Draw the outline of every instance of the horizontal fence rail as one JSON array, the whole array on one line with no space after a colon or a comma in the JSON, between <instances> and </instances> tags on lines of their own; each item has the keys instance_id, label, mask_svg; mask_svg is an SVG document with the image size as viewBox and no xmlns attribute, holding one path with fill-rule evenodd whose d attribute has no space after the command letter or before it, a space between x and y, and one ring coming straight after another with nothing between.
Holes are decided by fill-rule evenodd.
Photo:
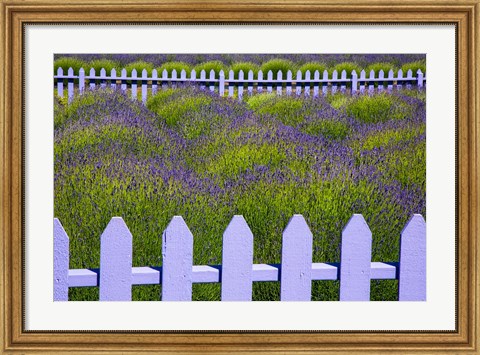
<instances>
[{"instance_id":1,"label":"horizontal fence rail","mask_svg":"<svg viewBox=\"0 0 480 355\"><path fill-rule=\"evenodd\" d=\"M129 91L132 98L138 98L139 94L143 103L147 100L148 95L154 95L159 89L163 89L180 84L192 83L197 84L202 88L208 87L210 91L217 92L221 96L232 97L236 95L241 101L245 90L248 95L265 92L270 93L274 92L280 95L300 95L317 97L329 93L344 92L349 91L353 93L372 93L376 90L380 91L414 87L423 88L427 79L419 69L414 77L412 71L408 70L405 77L401 69L395 74L392 69L387 73L380 69L377 76L372 69L368 75L363 69L359 76L354 70L349 75L344 69L340 74L335 70L331 75L325 70L322 74L318 71L313 72L307 71L303 74L300 70L295 74L288 70L285 79L281 70L275 75L271 70L264 74L261 70L256 73L250 70L247 74L241 71L236 76L232 70L226 75L223 70L217 74L212 70L207 74L203 69L198 76L194 69L188 76L184 69L178 74L176 70L172 70L171 75L165 70L160 74L154 69L150 76L144 68L140 74L134 68L129 76L124 68L119 73L113 68L109 76L103 68L98 74L92 67L87 74L82 67L77 76L72 68L65 71L60 66L55 76L57 93L59 97L64 97L64 85L67 85L68 101L72 100L75 94L81 93L87 88L93 89L98 87L105 88L119 89L125 92Z\"/></svg>"},{"instance_id":2,"label":"horizontal fence rail","mask_svg":"<svg viewBox=\"0 0 480 355\"><path fill-rule=\"evenodd\" d=\"M193 265L193 235L181 216L175 216L162 234L162 253L163 265L158 267L132 267L132 235L121 217L113 217L100 237L100 269L69 269L69 238L59 220L54 218L54 301L68 301L68 288L73 287L99 286L100 301L130 301L132 285L162 284L161 301L192 301L192 283L221 283L221 301L252 301L252 282L280 281L280 301L311 301L311 280L340 280L340 301L370 301L370 280L381 279L398 279L399 301L426 301L426 225L422 215L414 214L401 233L399 262L371 262L372 235L368 226L361 214L354 214L342 232L340 263L312 263L313 240L311 231L302 215L294 215L283 232L281 258L281 264L253 264L253 235L244 218L239 215L234 216L223 235L222 265Z\"/></svg>"}]
</instances>

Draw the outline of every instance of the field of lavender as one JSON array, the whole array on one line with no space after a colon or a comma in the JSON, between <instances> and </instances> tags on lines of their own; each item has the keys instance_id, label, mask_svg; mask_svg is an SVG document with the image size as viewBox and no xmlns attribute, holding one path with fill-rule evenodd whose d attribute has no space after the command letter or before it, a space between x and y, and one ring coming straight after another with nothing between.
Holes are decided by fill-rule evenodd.
<instances>
[{"instance_id":1,"label":"field of lavender","mask_svg":"<svg viewBox=\"0 0 480 355\"><path fill-rule=\"evenodd\" d=\"M55 191L54 210L70 237L70 268L99 268L99 237L112 216L122 216L133 234L133 266L161 266L161 234L174 215L182 215L194 236L194 265L221 264L222 234L234 214L243 214L254 235L254 263L280 263L282 232L293 213L302 213L314 234L313 262L338 262L341 230L353 213L362 213L373 233L372 261L398 261L398 243L401 230L413 213L419 213L426 217L426 136L425 91L409 90L360 96L352 96L340 93L318 98L291 97L262 94L246 97L242 101L221 97L195 87L187 86L160 91L144 105L116 91L106 90L88 91L69 104L55 98ZM338 300L338 281L313 281L312 300ZM372 281L372 300L396 300L397 280ZM253 288L253 300L279 300L279 282L255 282ZM220 284L193 284L193 300L220 300ZM161 285L133 286L133 300L159 300ZM69 300L98 300L98 288L74 288L69 291Z\"/></svg>"}]
</instances>

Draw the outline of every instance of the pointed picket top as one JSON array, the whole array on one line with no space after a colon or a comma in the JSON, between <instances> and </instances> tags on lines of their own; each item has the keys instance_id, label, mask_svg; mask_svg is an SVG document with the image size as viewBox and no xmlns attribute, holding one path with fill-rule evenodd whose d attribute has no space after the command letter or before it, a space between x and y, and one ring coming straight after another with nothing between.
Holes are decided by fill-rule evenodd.
<instances>
[{"instance_id":1,"label":"pointed picket top","mask_svg":"<svg viewBox=\"0 0 480 355\"><path fill-rule=\"evenodd\" d=\"M375 71L372 69L369 74L369 78L372 79L376 78L375 77Z\"/></svg>"},{"instance_id":2,"label":"pointed picket top","mask_svg":"<svg viewBox=\"0 0 480 355\"><path fill-rule=\"evenodd\" d=\"M196 79L196 71L197 70L193 69L191 71L190 77L191 75L191 79Z\"/></svg>"},{"instance_id":3,"label":"pointed picket top","mask_svg":"<svg viewBox=\"0 0 480 355\"><path fill-rule=\"evenodd\" d=\"M239 80L243 80L244 78L244 74L243 70L240 70L238 74L238 76Z\"/></svg>"},{"instance_id":4,"label":"pointed picket top","mask_svg":"<svg viewBox=\"0 0 480 355\"><path fill-rule=\"evenodd\" d=\"M202 69L200 73L200 77L201 79L205 79L206 77L206 71Z\"/></svg>"},{"instance_id":5,"label":"pointed picket top","mask_svg":"<svg viewBox=\"0 0 480 355\"><path fill-rule=\"evenodd\" d=\"M113 217L108 224L101 236L100 241L101 246L100 251L100 301L131 301L132 269L132 235L124 221L121 217Z\"/></svg>"},{"instance_id":6,"label":"pointed picket top","mask_svg":"<svg viewBox=\"0 0 480 355\"><path fill-rule=\"evenodd\" d=\"M354 70L353 70L351 74L353 78L354 77L357 78L358 76L357 72Z\"/></svg>"},{"instance_id":7,"label":"pointed picket top","mask_svg":"<svg viewBox=\"0 0 480 355\"><path fill-rule=\"evenodd\" d=\"M414 214L406 225L401 233L400 245L399 272L399 301L426 301L426 224L424 218L419 214Z\"/></svg>"},{"instance_id":8,"label":"pointed picket top","mask_svg":"<svg viewBox=\"0 0 480 355\"><path fill-rule=\"evenodd\" d=\"M69 238L58 218L54 218L54 277L53 284L54 288L53 293L53 301L68 301L68 281L69 259Z\"/></svg>"},{"instance_id":9,"label":"pointed picket top","mask_svg":"<svg viewBox=\"0 0 480 355\"><path fill-rule=\"evenodd\" d=\"M90 77L91 76L95 76L96 74L95 69L93 68L91 68L89 72Z\"/></svg>"},{"instance_id":10,"label":"pointed picket top","mask_svg":"<svg viewBox=\"0 0 480 355\"><path fill-rule=\"evenodd\" d=\"M307 70L305 73L305 80L310 80L311 78L311 74L310 70Z\"/></svg>"},{"instance_id":11,"label":"pointed picket top","mask_svg":"<svg viewBox=\"0 0 480 355\"><path fill-rule=\"evenodd\" d=\"M190 301L192 297L192 276L193 254L193 236L185 222L181 216L174 216L162 235L162 254L163 258L162 275L162 300L167 301Z\"/></svg>"},{"instance_id":12,"label":"pointed picket top","mask_svg":"<svg viewBox=\"0 0 480 355\"><path fill-rule=\"evenodd\" d=\"M211 79L215 79L215 75L216 75L214 70L212 69L209 74L209 78Z\"/></svg>"},{"instance_id":13,"label":"pointed picket top","mask_svg":"<svg viewBox=\"0 0 480 355\"><path fill-rule=\"evenodd\" d=\"M106 70L103 68L101 68L100 72L100 76L105 77L106 75Z\"/></svg>"},{"instance_id":14,"label":"pointed picket top","mask_svg":"<svg viewBox=\"0 0 480 355\"><path fill-rule=\"evenodd\" d=\"M125 78L127 75L127 71L125 68L121 70L121 77Z\"/></svg>"},{"instance_id":15,"label":"pointed picket top","mask_svg":"<svg viewBox=\"0 0 480 355\"><path fill-rule=\"evenodd\" d=\"M131 77L133 78L137 78L137 70L135 69L133 69L131 73Z\"/></svg>"},{"instance_id":16,"label":"pointed picket top","mask_svg":"<svg viewBox=\"0 0 480 355\"><path fill-rule=\"evenodd\" d=\"M340 280L340 301L370 301L370 281L372 234L365 220L361 214L354 214L348 222L342 232L341 249Z\"/></svg>"},{"instance_id":17,"label":"pointed picket top","mask_svg":"<svg viewBox=\"0 0 480 355\"><path fill-rule=\"evenodd\" d=\"M413 78L412 74L413 76L413 74L411 69L410 68L407 72L407 78Z\"/></svg>"},{"instance_id":18,"label":"pointed picket top","mask_svg":"<svg viewBox=\"0 0 480 355\"><path fill-rule=\"evenodd\" d=\"M270 69L267 74L267 80L271 81L272 79L273 81L273 73Z\"/></svg>"},{"instance_id":19,"label":"pointed picket top","mask_svg":"<svg viewBox=\"0 0 480 355\"><path fill-rule=\"evenodd\" d=\"M143 69L142 72L142 78L147 78L148 77L148 73L146 69Z\"/></svg>"},{"instance_id":20,"label":"pointed picket top","mask_svg":"<svg viewBox=\"0 0 480 355\"><path fill-rule=\"evenodd\" d=\"M225 77L225 74L223 68L221 71L220 69L219 76L220 77Z\"/></svg>"},{"instance_id":21,"label":"pointed picket top","mask_svg":"<svg viewBox=\"0 0 480 355\"><path fill-rule=\"evenodd\" d=\"M296 79L298 80L302 80L302 72L299 70L298 70L296 75Z\"/></svg>"},{"instance_id":22,"label":"pointed picket top","mask_svg":"<svg viewBox=\"0 0 480 355\"><path fill-rule=\"evenodd\" d=\"M152 72L152 78L156 79L158 78L158 74L157 69L153 69Z\"/></svg>"},{"instance_id":23,"label":"pointed picket top","mask_svg":"<svg viewBox=\"0 0 480 355\"><path fill-rule=\"evenodd\" d=\"M332 74L332 78L333 80L337 80L338 78L338 74L337 70L334 70Z\"/></svg>"},{"instance_id":24,"label":"pointed picket top","mask_svg":"<svg viewBox=\"0 0 480 355\"><path fill-rule=\"evenodd\" d=\"M418 75L423 75L424 73L420 70L422 69L418 69L416 73Z\"/></svg>"},{"instance_id":25,"label":"pointed picket top","mask_svg":"<svg viewBox=\"0 0 480 355\"><path fill-rule=\"evenodd\" d=\"M398 71L398 78L403 78L403 71L404 70L400 69Z\"/></svg>"},{"instance_id":26,"label":"pointed picket top","mask_svg":"<svg viewBox=\"0 0 480 355\"><path fill-rule=\"evenodd\" d=\"M341 73L341 79L344 80L347 78L347 74L346 70L343 70Z\"/></svg>"},{"instance_id":27,"label":"pointed picket top","mask_svg":"<svg viewBox=\"0 0 480 355\"><path fill-rule=\"evenodd\" d=\"M324 70L323 75L323 80L328 80L329 74L327 70Z\"/></svg>"},{"instance_id":28,"label":"pointed picket top","mask_svg":"<svg viewBox=\"0 0 480 355\"><path fill-rule=\"evenodd\" d=\"M60 66L57 70L57 75L59 76L63 76L63 68L61 67Z\"/></svg>"},{"instance_id":29,"label":"pointed picket top","mask_svg":"<svg viewBox=\"0 0 480 355\"><path fill-rule=\"evenodd\" d=\"M388 73L388 79L393 79L394 77L394 73L393 69L390 69Z\"/></svg>"},{"instance_id":30,"label":"pointed picket top","mask_svg":"<svg viewBox=\"0 0 480 355\"><path fill-rule=\"evenodd\" d=\"M176 79L177 77L177 73L176 69L173 69L171 72L171 77L172 79Z\"/></svg>"},{"instance_id":31,"label":"pointed picket top","mask_svg":"<svg viewBox=\"0 0 480 355\"><path fill-rule=\"evenodd\" d=\"M320 80L320 72L317 70L315 70L314 75L314 80Z\"/></svg>"},{"instance_id":32,"label":"pointed picket top","mask_svg":"<svg viewBox=\"0 0 480 355\"><path fill-rule=\"evenodd\" d=\"M360 73L360 79L365 79L366 78L366 74L365 70L362 70Z\"/></svg>"},{"instance_id":33,"label":"pointed picket top","mask_svg":"<svg viewBox=\"0 0 480 355\"><path fill-rule=\"evenodd\" d=\"M277 73L277 80L282 80L283 76L283 73L280 69Z\"/></svg>"},{"instance_id":34,"label":"pointed picket top","mask_svg":"<svg viewBox=\"0 0 480 355\"><path fill-rule=\"evenodd\" d=\"M111 72L111 76L112 78L116 78L117 72L116 74L116 69L114 68L112 68Z\"/></svg>"},{"instance_id":35,"label":"pointed picket top","mask_svg":"<svg viewBox=\"0 0 480 355\"><path fill-rule=\"evenodd\" d=\"M248 75L248 80L251 81L254 79L254 74L252 70L249 70Z\"/></svg>"},{"instance_id":36,"label":"pointed picket top","mask_svg":"<svg viewBox=\"0 0 480 355\"><path fill-rule=\"evenodd\" d=\"M71 68L69 68L67 74L68 72L68 76L73 76L74 75L74 71L73 68L69 67Z\"/></svg>"},{"instance_id":37,"label":"pointed picket top","mask_svg":"<svg viewBox=\"0 0 480 355\"><path fill-rule=\"evenodd\" d=\"M165 68L162 72L162 79L167 79L168 77L168 72Z\"/></svg>"},{"instance_id":38,"label":"pointed picket top","mask_svg":"<svg viewBox=\"0 0 480 355\"><path fill-rule=\"evenodd\" d=\"M283 233L282 241L281 278L281 292L280 299L283 301L311 301L311 281L312 259L312 250L313 236L303 216L299 214L295 214L290 220Z\"/></svg>"},{"instance_id":39,"label":"pointed picket top","mask_svg":"<svg viewBox=\"0 0 480 355\"><path fill-rule=\"evenodd\" d=\"M222 274L221 297L222 301L251 301L252 297L252 275L253 253L253 235L248 225L243 216L239 215L235 215L227 227L223 235L222 269L221 276Z\"/></svg>"},{"instance_id":40,"label":"pointed picket top","mask_svg":"<svg viewBox=\"0 0 480 355\"><path fill-rule=\"evenodd\" d=\"M258 81L259 80L263 80L263 71L261 70L259 70L257 74Z\"/></svg>"},{"instance_id":41,"label":"pointed picket top","mask_svg":"<svg viewBox=\"0 0 480 355\"><path fill-rule=\"evenodd\" d=\"M235 71L231 70L229 72L229 80L234 80L234 72Z\"/></svg>"},{"instance_id":42,"label":"pointed picket top","mask_svg":"<svg viewBox=\"0 0 480 355\"><path fill-rule=\"evenodd\" d=\"M378 78L380 79L384 79L384 71L381 69L379 72Z\"/></svg>"},{"instance_id":43,"label":"pointed picket top","mask_svg":"<svg viewBox=\"0 0 480 355\"><path fill-rule=\"evenodd\" d=\"M182 79L186 79L186 72L183 68L180 73L180 78Z\"/></svg>"}]
</instances>

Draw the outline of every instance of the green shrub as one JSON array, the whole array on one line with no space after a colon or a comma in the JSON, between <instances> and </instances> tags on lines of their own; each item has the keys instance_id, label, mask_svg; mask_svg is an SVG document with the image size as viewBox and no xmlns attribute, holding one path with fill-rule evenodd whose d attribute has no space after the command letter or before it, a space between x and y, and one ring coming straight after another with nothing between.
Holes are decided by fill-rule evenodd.
<instances>
[{"instance_id":1,"label":"green shrub","mask_svg":"<svg viewBox=\"0 0 480 355\"><path fill-rule=\"evenodd\" d=\"M215 72L215 77L219 78L218 77L221 70L226 71L226 68L224 64L220 61L211 61L203 63L202 63L198 65L194 68L197 74L197 77L199 77L202 70L205 70L206 76L208 79L212 70Z\"/></svg>"},{"instance_id":2,"label":"green shrub","mask_svg":"<svg viewBox=\"0 0 480 355\"><path fill-rule=\"evenodd\" d=\"M266 104L270 101L274 100L278 96L274 93L261 93L263 94L254 95L246 98L246 102L248 107L253 110L257 110L261 107Z\"/></svg>"},{"instance_id":3,"label":"green shrub","mask_svg":"<svg viewBox=\"0 0 480 355\"><path fill-rule=\"evenodd\" d=\"M405 77L408 70L412 70L412 76L415 77L416 77L418 69L419 70L420 69L425 76L426 72L426 62L424 61L417 61L415 62L407 63L402 66L402 71Z\"/></svg>"},{"instance_id":4,"label":"green shrub","mask_svg":"<svg viewBox=\"0 0 480 355\"><path fill-rule=\"evenodd\" d=\"M147 69L147 74L150 76L154 68L153 69L153 64L148 62L142 61L135 61L137 62L130 63L126 66L125 67L125 68L127 72L127 76L130 76L134 68L137 72L137 77L141 77L143 69Z\"/></svg>"},{"instance_id":5,"label":"green shrub","mask_svg":"<svg viewBox=\"0 0 480 355\"><path fill-rule=\"evenodd\" d=\"M346 77L351 79L351 74L353 70L355 70L357 74L358 75L359 75L362 69L360 66L355 63L351 62L344 62L336 65L332 68L330 68L329 72L330 78L333 73L334 70L336 70L338 74L338 78L341 78L341 74L345 69L346 73Z\"/></svg>"},{"instance_id":6,"label":"green shrub","mask_svg":"<svg viewBox=\"0 0 480 355\"><path fill-rule=\"evenodd\" d=\"M158 112L172 97L177 91L177 89L169 88L164 90L159 91L153 96L148 97L147 101L146 102L146 107L150 110L156 112Z\"/></svg>"},{"instance_id":7,"label":"green shrub","mask_svg":"<svg viewBox=\"0 0 480 355\"><path fill-rule=\"evenodd\" d=\"M231 65L230 70L233 70L235 79L236 78L238 78L239 72L243 71L245 80L247 77L248 79L248 72L251 70L254 74L255 78L259 69L259 66L253 63L249 62L238 62Z\"/></svg>"},{"instance_id":8,"label":"green shrub","mask_svg":"<svg viewBox=\"0 0 480 355\"><path fill-rule=\"evenodd\" d=\"M194 111L200 110L202 106L206 106L210 104L212 100L210 97L204 96L199 96L195 97L185 97L174 100L169 101L163 105L159 105L159 106L155 112L159 114L165 121L166 124L171 127L175 126L184 120Z\"/></svg>"},{"instance_id":9,"label":"green shrub","mask_svg":"<svg viewBox=\"0 0 480 355\"><path fill-rule=\"evenodd\" d=\"M256 112L260 114L267 114L276 116L283 124L288 125L295 126L300 123L304 121L305 117L304 102L302 99L291 97L287 97L278 97L272 100L268 100L265 104L256 109Z\"/></svg>"},{"instance_id":10,"label":"green shrub","mask_svg":"<svg viewBox=\"0 0 480 355\"><path fill-rule=\"evenodd\" d=\"M378 77L378 74L382 69L385 77L387 77L390 70L394 70L394 75L398 71L393 64L389 63L381 62L379 63L375 63L371 64L366 68L365 73L366 71L366 75L368 78L371 71L372 69L375 73L375 77ZM359 74L359 72L356 73Z\"/></svg>"},{"instance_id":11,"label":"green shrub","mask_svg":"<svg viewBox=\"0 0 480 355\"><path fill-rule=\"evenodd\" d=\"M83 61L74 57L62 57L54 61L54 72L56 76L57 72L57 71L59 67L62 67L64 74L67 74L68 70L70 67L74 70L74 74L78 75L79 70L83 67L86 71L88 66L84 61Z\"/></svg>"},{"instance_id":12,"label":"green shrub","mask_svg":"<svg viewBox=\"0 0 480 355\"><path fill-rule=\"evenodd\" d=\"M339 121L331 120L315 120L310 122L302 128L302 131L308 134L316 136L318 135L322 135L326 138L336 140L343 140L347 136L349 132L349 128L347 123Z\"/></svg>"},{"instance_id":13,"label":"green shrub","mask_svg":"<svg viewBox=\"0 0 480 355\"><path fill-rule=\"evenodd\" d=\"M363 123L371 123L384 122L391 119L402 119L408 116L411 112L407 105L399 99L391 95L382 93L377 95L369 96L367 95L359 97L349 102L346 106L346 113Z\"/></svg>"},{"instance_id":14,"label":"green shrub","mask_svg":"<svg viewBox=\"0 0 480 355\"><path fill-rule=\"evenodd\" d=\"M102 68L106 70L106 75L110 75L112 69L116 69L117 73L118 76L121 72L121 68L119 63L111 60L105 59L97 59L99 60L94 60L89 63L87 72L91 69L89 68L94 68L97 75L99 74Z\"/></svg>"},{"instance_id":15,"label":"green shrub","mask_svg":"<svg viewBox=\"0 0 480 355\"><path fill-rule=\"evenodd\" d=\"M324 63L316 62L307 62L298 69L302 72L303 78L306 72L306 71L310 71L311 75L312 80L313 79L315 71L319 70L320 78L324 77L323 76L323 73L327 68L325 64Z\"/></svg>"},{"instance_id":16,"label":"green shrub","mask_svg":"<svg viewBox=\"0 0 480 355\"><path fill-rule=\"evenodd\" d=\"M295 64L292 62L288 60L282 59L273 59L271 60L266 62L261 65L261 69L263 73L265 78L269 71L272 71L274 80L277 76L277 74L280 70L282 72L283 78L286 78L287 73L289 70L293 73L295 70Z\"/></svg>"},{"instance_id":17,"label":"green shrub","mask_svg":"<svg viewBox=\"0 0 480 355\"><path fill-rule=\"evenodd\" d=\"M183 62L167 62L163 64L158 68L157 69L158 77L161 77L164 70L166 70L169 76L171 76L172 71L176 69L177 75L177 77L179 77L182 70L186 70L185 71L188 77L191 70L191 66L187 63Z\"/></svg>"}]
</instances>

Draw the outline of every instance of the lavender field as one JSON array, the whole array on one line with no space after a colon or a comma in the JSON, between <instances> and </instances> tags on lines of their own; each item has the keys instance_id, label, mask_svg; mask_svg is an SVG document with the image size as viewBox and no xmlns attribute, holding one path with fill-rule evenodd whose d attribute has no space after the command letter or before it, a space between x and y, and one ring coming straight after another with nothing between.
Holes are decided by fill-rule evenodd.
<instances>
[{"instance_id":1,"label":"lavender field","mask_svg":"<svg viewBox=\"0 0 480 355\"><path fill-rule=\"evenodd\" d=\"M161 234L174 215L182 215L194 236L194 265L221 264L222 234L234 214L242 214L254 234L254 263L280 263L282 231L293 214L303 214L313 233L313 262L339 262L339 245L342 229L353 213L362 213L373 233L372 261L398 261L400 232L412 214L419 213L426 217L426 132L425 91L416 89L356 96L339 93L317 98L277 96L267 93L244 97L243 101L219 96L193 86L185 86L160 91L143 105L118 91L100 90L88 91L69 104L63 99L55 98L55 153L54 212L70 237L70 268L99 268L99 236L113 216L122 216L133 234L133 266L158 266L162 265ZM312 300L338 300L338 281L313 281ZM397 280L372 281L372 300L395 300L397 296ZM280 287L278 282L255 282L253 288L253 300L279 300ZM193 300L220 300L220 284L193 284ZM159 300L161 285L133 286L133 300ZM98 300L98 288L70 288L69 300Z\"/></svg>"}]
</instances>

